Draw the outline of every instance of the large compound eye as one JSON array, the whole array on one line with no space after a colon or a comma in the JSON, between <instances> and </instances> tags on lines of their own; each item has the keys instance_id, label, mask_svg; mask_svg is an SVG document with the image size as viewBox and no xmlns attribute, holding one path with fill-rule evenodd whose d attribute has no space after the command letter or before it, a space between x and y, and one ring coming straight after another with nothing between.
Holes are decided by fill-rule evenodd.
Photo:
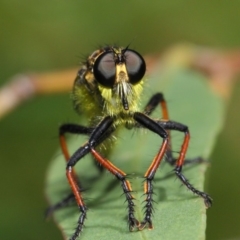
<instances>
[{"instance_id":1,"label":"large compound eye","mask_svg":"<svg viewBox=\"0 0 240 240\"><path fill-rule=\"evenodd\" d=\"M126 66L128 73L130 83L135 84L140 81L143 77L145 73L146 69L146 65L144 60L142 56L138 53L132 50L126 50L124 54L125 56Z\"/></svg>"},{"instance_id":2,"label":"large compound eye","mask_svg":"<svg viewBox=\"0 0 240 240\"><path fill-rule=\"evenodd\" d=\"M104 53L97 58L94 64L93 71L95 78L101 85L111 88L114 85L115 81L116 68L115 65L114 57L113 53L109 52L105 53Z\"/></svg>"}]
</instances>

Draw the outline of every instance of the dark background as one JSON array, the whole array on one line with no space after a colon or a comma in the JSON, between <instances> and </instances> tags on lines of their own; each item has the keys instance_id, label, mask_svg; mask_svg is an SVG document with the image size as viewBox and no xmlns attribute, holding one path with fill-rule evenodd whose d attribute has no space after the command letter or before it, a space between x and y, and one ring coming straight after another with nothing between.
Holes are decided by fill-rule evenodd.
<instances>
[{"instance_id":1,"label":"dark background","mask_svg":"<svg viewBox=\"0 0 240 240\"><path fill-rule=\"evenodd\" d=\"M189 42L214 48L229 49L240 48L240 19L239 15L240 1L225 1L219 0L205 1L142 1L138 0L130 1L65 1L61 0L43 1L15 0L9 1L0 0L0 84L6 82L9 77L20 72L36 71L37 72L54 70L77 66L81 59L102 43L115 43L125 46L129 44L143 54L160 52L172 45L181 42ZM17 239L33 240L42 239L61 239L60 234L52 222L44 222L43 211L47 205L43 195L45 174L49 162L58 147L57 130L59 124L68 121L77 121L78 117L72 110L69 94L50 96L40 96L33 99L10 114L0 121L0 159L1 163L0 174L0 239L8 240ZM239 222L240 212L239 204L240 200L240 165L239 136L240 132L239 119L240 85L237 81L234 87L233 95L227 107L225 126L219 137L211 158L212 163L208 176L206 186L208 191L214 199L214 206L208 212L208 220L207 239L240 239L240 226Z\"/></svg>"}]
</instances>

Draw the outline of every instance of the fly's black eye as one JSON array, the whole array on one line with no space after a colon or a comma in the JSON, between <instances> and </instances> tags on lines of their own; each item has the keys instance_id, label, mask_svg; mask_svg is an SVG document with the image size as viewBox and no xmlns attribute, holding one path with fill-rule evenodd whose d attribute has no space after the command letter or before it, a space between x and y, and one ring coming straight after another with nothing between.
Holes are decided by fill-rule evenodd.
<instances>
[{"instance_id":1,"label":"fly's black eye","mask_svg":"<svg viewBox=\"0 0 240 240\"><path fill-rule=\"evenodd\" d=\"M115 51L102 53L95 61L93 68L93 73L95 77L96 80L102 85L106 87L111 88L115 84L116 76L116 64L125 64L126 66L127 72L129 79L130 84L135 84L139 82L143 77L145 73L146 69L146 65L144 60L142 56L138 53L133 50L127 49L124 50L121 50L123 51L119 53L113 52Z\"/></svg>"},{"instance_id":2,"label":"fly's black eye","mask_svg":"<svg viewBox=\"0 0 240 240\"><path fill-rule=\"evenodd\" d=\"M93 71L95 78L101 85L111 88L114 84L115 80L116 69L115 64L114 57L113 53L109 52L105 53L104 53L97 58L94 64Z\"/></svg>"},{"instance_id":3,"label":"fly's black eye","mask_svg":"<svg viewBox=\"0 0 240 240\"><path fill-rule=\"evenodd\" d=\"M127 69L130 83L135 84L140 81L143 77L145 73L146 69L146 64L142 56L138 53L133 50L128 50L130 49L126 50L124 54L125 56L126 67Z\"/></svg>"}]
</instances>

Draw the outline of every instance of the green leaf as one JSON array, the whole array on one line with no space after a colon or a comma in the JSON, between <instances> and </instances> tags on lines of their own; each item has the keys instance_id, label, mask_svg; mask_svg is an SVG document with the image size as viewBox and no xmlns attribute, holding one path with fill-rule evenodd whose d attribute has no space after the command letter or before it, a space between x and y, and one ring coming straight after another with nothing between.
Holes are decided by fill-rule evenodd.
<instances>
[{"instance_id":1,"label":"green leaf","mask_svg":"<svg viewBox=\"0 0 240 240\"><path fill-rule=\"evenodd\" d=\"M202 199L194 195L186 189L172 173L172 167L163 162L156 174L154 185L155 199L153 222L155 228L151 231L145 229L141 231L129 232L126 219L127 213L125 200L120 185L110 173L106 172L99 174L90 156L87 156L75 165L82 184L86 190L84 196L89 209L83 232L80 239L96 239L100 240L109 239L158 239L171 240L177 238L181 240L205 239L206 217L205 205ZM167 58L159 64L148 79L145 86L145 91L143 95L142 107L150 96L157 92L163 92L167 101L171 120L177 121L189 126L191 137L187 158L201 157L208 159L222 124L224 105L223 100L210 89L208 81L204 76L176 61L176 55ZM128 174L134 191L136 207L136 217L142 221L143 215L144 198L143 191L143 178L144 174L158 150L162 141L157 135L145 130L140 129L130 130L122 129L119 134L109 157L111 161ZM52 161L47 174L46 194L51 205L59 201L70 192L65 175L65 162L59 149L56 159ZM79 211L76 205L54 212L54 218L57 224L62 231L65 238L69 238L73 234L79 215ZM197 189L203 190L204 173L209 164L184 165L183 173ZM87 140L86 136L73 136L68 143L71 154ZM173 149L177 155L182 143L183 134L172 131ZM154 114L154 118L160 118L160 108Z\"/></svg>"}]
</instances>

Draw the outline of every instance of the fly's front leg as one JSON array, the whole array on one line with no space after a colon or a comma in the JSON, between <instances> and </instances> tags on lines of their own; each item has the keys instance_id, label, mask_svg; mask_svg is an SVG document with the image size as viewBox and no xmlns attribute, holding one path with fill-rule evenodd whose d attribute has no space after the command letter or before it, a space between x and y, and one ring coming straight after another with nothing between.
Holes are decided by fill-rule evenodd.
<instances>
[{"instance_id":1,"label":"fly's front leg","mask_svg":"<svg viewBox=\"0 0 240 240\"><path fill-rule=\"evenodd\" d=\"M134 115L134 119L140 124L144 127L157 134L163 139L162 144L157 154L153 160L150 166L146 172L144 176L145 178L144 188L144 192L146 196L145 201L145 216L139 227L139 231L140 230L144 229L148 224L148 229L153 229L152 219L153 209L153 185L152 183L156 172L168 148L168 143L169 139L168 136L167 131L156 122L145 115L141 113L135 113Z\"/></svg>"},{"instance_id":2,"label":"fly's front leg","mask_svg":"<svg viewBox=\"0 0 240 240\"><path fill-rule=\"evenodd\" d=\"M126 173L125 173L120 169L115 166L107 159L102 157L95 149L91 149L91 152L92 154L99 163L117 178L121 183L122 188L128 204L128 218L129 230L132 231L133 231L135 227L139 227L140 225L139 221L135 218L134 212L135 212L134 208L135 206L134 201L133 203L134 198L132 194L132 189L129 181L127 180L126 179Z\"/></svg>"},{"instance_id":3,"label":"fly's front leg","mask_svg":"<svg viewBox=\"0 0 240 240\"><path fill-rule=\"evenodd\" d=\"M176 175L185 186L195 194L203 198L205 203L206 207L211 207L212 203L212 198L206 193L198 190L191 184L189 182L186 178L182 173L182 167L184 163L187 150L190 138L190 134L187 126L184 125L173 121L169 121L165 122L158 121L158 124L162 127L167 130L174 130L178 131L183 132L185 136L184 137L183 143L180 151L179 156L176 162L174 171Z\"/></svg>"},{"instance_id":4,"label":"fly's front leg","mask_svg":"<svg viewBox=\"0 0 240 240\"><path fill-rule=\"evenodd\" d=\"M112 127L113 123L113 120L110 116L105 117L93 131L90 136L89 141L85 145L80 148L72 155L67 163L66 173L68 181L80 210L81 214L78 221L77 227L71 239L71 240L75 240L79 235L82 230L87 214L87 208L84 202L81 191L72 170L76 163L81 159L88 153L90 152L98 162L110 172L115 175L117 179L121 181L124 194L125 194L128 204L129 214L128 212L129 228L131 230L133 230L135 226L139 226L139 222L135 219L134 214L134 208L133 197L131 194L132 190L131 187L130 182L126 180L126 174L115 166L108 160L102 157L95 149L96 146L106 139L107 136L114 131Z\"/></svg>"},{"instance_id":5,"label":"fly's front leg","mask_svg":"<svg viewBox=\"0 0 240 240\"><path fill-rule=\"evenodd\" d=\"M77 150L69 159L67 163L66 172L66 174L68 181L73 193L80 211L81 212L80 216L78 220L77 227L74 233L70 239L71 240L75 240L80 234L83 228L84 224L87 214L87 209L86 205L82 196L82 191L80 187L75 174L73 170L73 168L78 161L82 159L85 155L89 153L93 147L95 147L102 142L105 138L104 134L105 134L110 127L112 125L113 121L110 117L105 117L99 124L92 132L90 138L91 140L91 136L96 136L95 141L89 141ZM100 130L100 134L95 134L95 132L99 132ZM90 134L87 131L86 134ZM84 129L87 130L87 128Z\"/></svg>"},{"instance_id":6,"label":"fly's front leg","mask_svg":"<svg viewBox=\"0 0 240 240\"><path fill-rule=\"evenodd\" d=\"M101 138L102 133L104 132L103 128L105 127L103 126L99 126L92 134L89 140L89 144L91 153L98 162L106 169L111 173L121 182L121 186L122 188L128 204L128 217L129 231L133 231L135 227L137 227L140 225L138 220L135 218L134 211L134 205L135 207L134 201L133 203L134 198L132 194L132 190L130 182L126 179L126 174L122 170L118 168L107 159L103 157L95 150L96 140L97 139ZM109 118L111 122L111 118L109 117Z\"/></svg>"}]
</instances>

